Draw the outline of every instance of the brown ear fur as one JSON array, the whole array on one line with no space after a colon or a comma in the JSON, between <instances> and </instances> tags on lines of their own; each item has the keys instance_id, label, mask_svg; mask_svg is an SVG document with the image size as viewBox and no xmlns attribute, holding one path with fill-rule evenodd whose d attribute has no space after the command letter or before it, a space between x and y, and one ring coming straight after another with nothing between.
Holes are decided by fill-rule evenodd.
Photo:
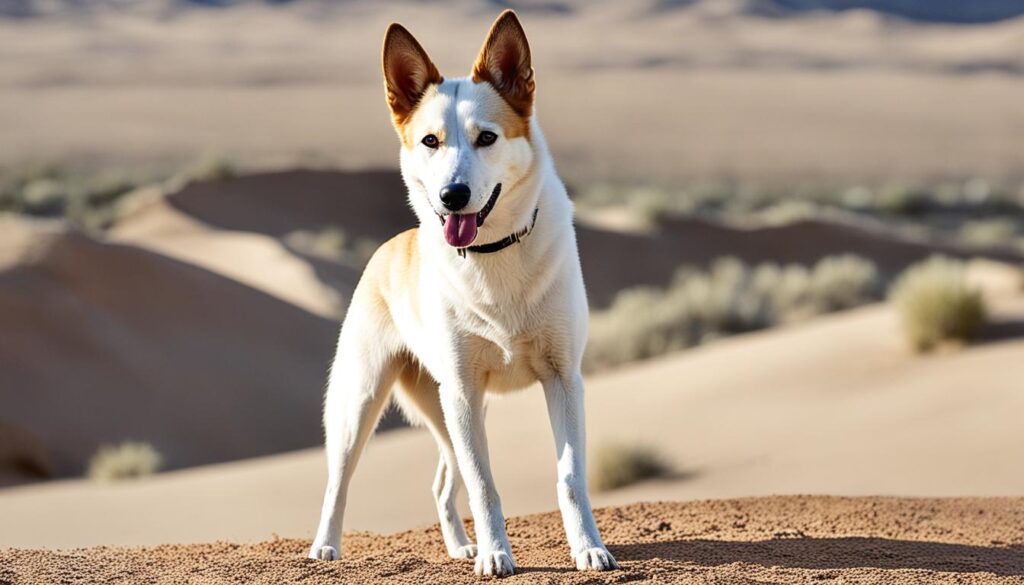
<instances>
[{"instance_id":1,"label":"brown ear fur","mask_svg":"<svg viewBox=\"0 0 1024 585\"><path fill-rule=\"evenodd\" d=\"M524 118L531 116L534 99L535 85L529 45L524 31L513 10L506 10L495 21L473 67L472 79L476 82L488 82L507 101L514 111Z\"/></svg>"},{"instance_id":2,"label":"brown ear fur","mask_svg":"<svg viewBox=\"0 0 1024 585\"><path fill-rule=\"evenodd\" d=\"M408 120L426 89L431 85L441 83L443 79L438 70L422 47L409 31L397 23L392 23L387 30L382 51L382 61L387 101L395 124L400 127Z\"/></svg>"}]
</instances>

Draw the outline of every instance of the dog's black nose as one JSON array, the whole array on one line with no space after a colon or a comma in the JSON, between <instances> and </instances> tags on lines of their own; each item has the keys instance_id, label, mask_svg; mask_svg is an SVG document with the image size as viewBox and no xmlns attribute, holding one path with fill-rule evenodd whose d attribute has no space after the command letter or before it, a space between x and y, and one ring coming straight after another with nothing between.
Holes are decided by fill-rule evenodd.
<instances>
[{"instance_id":1,"label":"dog's black nose","mask_svg":"<svg viewBox=\"0 0 1024 585\"><path fill-rule=\"evenodd\" d=\"M468 203L470 199L471 193L469 186L463 183L452 183L447 185L440 190L440 199L445 208L451 211L458 211L464 208Z\"/></svg>"}]
</instances>

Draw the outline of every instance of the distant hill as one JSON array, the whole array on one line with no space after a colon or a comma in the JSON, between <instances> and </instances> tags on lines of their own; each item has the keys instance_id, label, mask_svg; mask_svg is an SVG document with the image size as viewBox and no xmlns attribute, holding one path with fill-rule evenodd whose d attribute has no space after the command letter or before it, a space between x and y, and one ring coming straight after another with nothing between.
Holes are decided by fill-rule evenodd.
<instances>
[{"instance_id":1,"label":"distant hill","mask_svg":"<svg viewBox=\"0 0 1024 585\"><path fill-rule=\"evenodd\" d=\"M1024 15L1024 0L769 0L758 4L771 5L790 13L812 10L832 10L867 9L914 20L953 23L979 23L992 22Z\"/></svg>"},{"instance_id":2,"label":"distant hill","mask_svg":"<svg viewBox=\"0 0 1024 585\"><path fill-rule=\"evenodd\" d=\"M1024 15L1024 0L743 0L735 4L739 12L763 16L784 17L815 10L833 10L866 9L913 20L962 24L993 22ZM59 14L86 14L95 10L133 11L148 14L166 15L181 9L194 8L225 8L245 4L322 4L337 8L340 3L321 0L145 0L134 2L123 0L0 0L0 17L36 17ZM460 3L469 11L485 8L494 11L508 6L523 12L543 13L556 15L569 14L586 9L587 4L579 0L478 0ZM657 8L684 8L703 3L716 2L721 0L663 0L653 5Z\"/></svg>"}]
</instances>

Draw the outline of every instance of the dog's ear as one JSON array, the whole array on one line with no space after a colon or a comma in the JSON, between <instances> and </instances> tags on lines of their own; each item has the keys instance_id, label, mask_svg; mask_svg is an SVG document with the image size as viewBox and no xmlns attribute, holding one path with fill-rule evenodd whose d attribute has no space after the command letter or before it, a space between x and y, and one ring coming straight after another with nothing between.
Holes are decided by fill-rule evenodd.
<instances>
[{"instance_id":1,"label":"dog's ear","mask_svg":"<svg viewBox=\"0 0 1024 585\"><path fill-rule=\"evenodd\" d=\"M473 67L472 79L476 82L489 82L518 114L525 118L530 116L534 100L535 84L529 45L524 31L515 13L511 10L506 10L495 21Z\"/></svg>"},{"instance_id":2,"label":"dog's ear","mask_svg":"<svg viewBox=\"0 0 1024 585\"><path fill-rule=\"evenodd\" d=\"M392 23L387 30L384 41L382 56L386 94L386 98L396 125L404 124L413 111L425 91L430 85L442 83L443 79L438 70L422 47L409 31L397 23Z\"/></svg>"}]
</instances>

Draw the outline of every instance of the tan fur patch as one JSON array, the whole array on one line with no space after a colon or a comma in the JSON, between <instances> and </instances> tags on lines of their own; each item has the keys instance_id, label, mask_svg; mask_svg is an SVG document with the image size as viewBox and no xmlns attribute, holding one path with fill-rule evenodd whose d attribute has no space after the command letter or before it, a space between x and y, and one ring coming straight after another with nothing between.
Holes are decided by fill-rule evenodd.
<instances>
[{"instance_id":1,"label":"tan fur patch","mask_svg":"<svg viewBox=\"0 0 1024 585\"><path fill-rule=\"evenodd\" d=\"M420 262L418 244L418 228L414 228L401 233L383 244L372 257L364 272L363 279L370 283L385 306L389 306L407 296L415 318L419 320L418 299L414 290L418 283Z\"/></svg>"},{"instance_id":2,"label":"tan fur patch","mask_svg":"<svg viewBox=\"0 0 1024 585\"><path fill-rule=\"evenodd\" d=\"M425 91L416 106L405 119L400 122L397 118L394 118L394 124L404 148L410 148L416 145L424 137L417 134L422 132L422 124L418 123L417 115L421 110L420 106L434 98L438 92L438 85L431 85ZM434 132L439 140L443 143L446 137L443 129L439 129Z\"/></svg>"},{"instance_id":3,"label":"tan fur patch","mask_svg":"<svg viewBox=\"0 0 1024 585\"><path fill-rule=\"evenodd\" d=\"M502 127L504 135L508 139L523 137L529 140L530 136L529 127L529 116L524 117L511 107L489 84L485 84L486 91L493 95L493 99L487 101L491 120L497 123Z\"/></svg>"}]
</instances>

